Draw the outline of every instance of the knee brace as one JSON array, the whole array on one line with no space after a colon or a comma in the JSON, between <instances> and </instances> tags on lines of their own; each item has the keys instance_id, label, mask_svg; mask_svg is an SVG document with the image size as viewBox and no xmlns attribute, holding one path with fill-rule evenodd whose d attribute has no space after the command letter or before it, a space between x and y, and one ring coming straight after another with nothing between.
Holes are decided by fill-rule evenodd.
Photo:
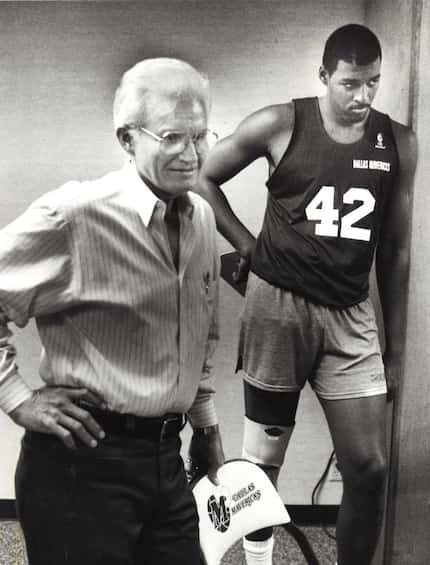
<instances>
[{"instance_id":1,"label":"knee brace","mask_svg":"<svg viewBox=\"0 0 430 565\"><path fill-rule=\"evenodd\" d=\"M274 467L279 469L283 463L287 446L293 430L293 426L267 425L255 422L245 416L242 457L263 467Z\"/></svg>"}]
</instances>

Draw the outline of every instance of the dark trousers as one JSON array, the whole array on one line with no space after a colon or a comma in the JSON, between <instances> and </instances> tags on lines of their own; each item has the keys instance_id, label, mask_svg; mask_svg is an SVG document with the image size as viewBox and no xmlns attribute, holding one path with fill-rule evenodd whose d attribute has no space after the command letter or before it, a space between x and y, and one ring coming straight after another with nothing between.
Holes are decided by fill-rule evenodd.
<instances>
[{"instance_id":1,"label":"dark trousers","mask_svg":"<svg viewBox=\"0 0 430 565\"><path fill-rule=\"evenodd\" d=\"M60 441L49 435L25 432L15 477L18 516L24 533L30 565L199 565L198 520L195 503L186 479L182 460L179 453L180 439L176 437L158 443L139 438L109 436L95 448L80 447L77 451L67 450Z\"/></svg>"}]
</instances>

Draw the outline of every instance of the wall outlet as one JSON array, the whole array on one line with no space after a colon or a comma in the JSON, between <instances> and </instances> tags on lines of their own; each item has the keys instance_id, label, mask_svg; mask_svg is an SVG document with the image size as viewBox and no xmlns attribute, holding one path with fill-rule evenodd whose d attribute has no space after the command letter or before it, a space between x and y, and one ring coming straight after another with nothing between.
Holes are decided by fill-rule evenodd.
<instances>
[{"instance_id":1,"label":"wall outlet","mask_svg":"<svg viewBox=\"0 0 430 565\"><path fill-rule=\"evenodd\" d=\"M328 475L328 480L331 482L337 482L342 481L342 475L341 475L336 456L334 456L332 461L330 467Z\"/></svg>"}]
</instances>

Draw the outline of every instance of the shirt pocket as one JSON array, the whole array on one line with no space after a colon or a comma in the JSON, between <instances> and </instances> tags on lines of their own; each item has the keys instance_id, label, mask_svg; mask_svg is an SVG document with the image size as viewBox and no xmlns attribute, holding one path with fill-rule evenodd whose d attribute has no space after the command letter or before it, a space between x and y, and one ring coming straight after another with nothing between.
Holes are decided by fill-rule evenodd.
<instances>
[{"instance_id":1,"label":"shirt pocket","mask_svg":"<svg viewBox=\"0 0 430 565\"><path fill-rule=\"evenodd\" d=\"M210 306L213 302L215 298L217 284L212 272L208 269L203 268L186 274L184 277L184 281L189 291L193 295L195 300L199 300L207 306Z\"/></svg>"}]
</instances>

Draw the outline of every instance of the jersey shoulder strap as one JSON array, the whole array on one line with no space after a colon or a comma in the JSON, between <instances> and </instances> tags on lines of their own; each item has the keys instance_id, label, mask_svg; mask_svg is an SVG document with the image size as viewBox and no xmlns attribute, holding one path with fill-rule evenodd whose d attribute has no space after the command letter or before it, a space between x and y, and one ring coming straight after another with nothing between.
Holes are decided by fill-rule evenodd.
<instances>
[{"instance_id":1,"label":"jersey shoulder strap","mask_svg":"<svg viewBox=\"0 0 430 565\"><path fill-rule=\"evenodd\" d=\"M321 135L321 125L318 104L318 99L315 97L306 97L308 98L293 99L295 111L295 118L293 136L291 142L293 142L297 134L301 133L307 136L312 136L313 139L315 135Z\"/></svg>"},{"instance_id":2,"label":"jersey shoulder strap","mask_svg":"<svg viewBox=\"0 0 430 565\"><path fill-rule=\"evenodd\" d=\"M302 151L307 151L310 143L311 144L318 140L321 135L321 128L318 105L318 99L315 97L309 97L307 98L293 99L294 109L294 122L293 129L290 141L284 153L277 166L276 171L285 167L287 162ZM271 178L268 182L270 185Z\"/></svg>"}]
</instances>

